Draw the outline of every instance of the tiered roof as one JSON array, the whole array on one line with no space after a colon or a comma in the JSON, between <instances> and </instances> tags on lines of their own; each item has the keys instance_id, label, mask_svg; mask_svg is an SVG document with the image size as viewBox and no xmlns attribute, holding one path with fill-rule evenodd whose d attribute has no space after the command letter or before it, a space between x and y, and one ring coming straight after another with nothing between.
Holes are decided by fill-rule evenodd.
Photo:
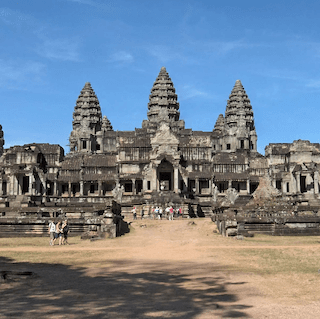
<instances>
[{"instance_id":1,"label":"tiered roof","mask_svg":"<svg viewBox=\"0 0 320 319\"><path fill-rule=\"evenodd\" d=\"M84 130L88 129L95 132L100 131L101 127L102 116L98 98L97 97L89 82L86 82L84 87L81 92L77 100L73 115L73 130L77 130L80 129Z\"/></svg>"},{"instance_id":2,"label":"tiered roof","mask_svg":"<svg viewBox=\"0 0 320 319\"><path fill-rule=\"evenodd\" d=\"M110 121L107 117L108 116L103 116L102 123L102 129L105 131L113 131L113 128Z\"/></svg>"},{"instance_id":3,"label":"tiered roof","mask_svg":"<svg viewBox=\"0 0 320 319\"><path fill-rule=\"evenodd\" d=\"M250 131L255 129L254 127L254 123L252 107L249 99L240 80L237 80L233 88L228 100L225 114L225 122L229 127L240 126L246 126Z\"/></svg>"},{"instance_id":4,"label":"tiered roof","mask_svg":"<svg viewBox=\"0 0 320 319\"><path fill-rule=\"evenodd\" d=\"M165 67L162 67L158 76L151 90L151 93L149 97L148 110L148 117L149 121L156 122L163 120L170 122L179 121L180 112L179 111L179 104L177 101L177 95L174 88L173 83Z\"/></svg>"}]
</instances>

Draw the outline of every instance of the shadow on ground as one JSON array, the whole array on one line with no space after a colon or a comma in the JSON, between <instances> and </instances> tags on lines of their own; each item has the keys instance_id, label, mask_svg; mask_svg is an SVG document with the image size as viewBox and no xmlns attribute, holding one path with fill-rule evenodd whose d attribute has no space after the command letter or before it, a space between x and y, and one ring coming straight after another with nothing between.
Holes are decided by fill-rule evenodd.
<instances>
[{"instance_id":1,"label":"shadow on ground","mask_svg":"<svg viewBox=\"0 0 320 319\"><path fill-rule=\"evenodd\" d=\"M197 269L193 270L190 264L181 265L154 263L142 266L130 268L131 261L118 261L110 262L106 268L75 268L60 264L17 263L12 259L0 257L0 271L9 271L6 279L0 278L0 318L14 317L31 318L122 318L126 319L141 318L195 318L203 314L205 318L238 318L249 317L244 311L251 306L241 304L236 295L228 292L227 285L224 279L218 276L208 276L198 271L196 277L192 274L197 273ZM21 275L23 271L32 272L32 276ZM181 267L189 268L189 272L181 271ZM241 282L232 284L241 285L246 284ZM130 271L124 269L134 269Z\"/></svg>"}]
</instances>

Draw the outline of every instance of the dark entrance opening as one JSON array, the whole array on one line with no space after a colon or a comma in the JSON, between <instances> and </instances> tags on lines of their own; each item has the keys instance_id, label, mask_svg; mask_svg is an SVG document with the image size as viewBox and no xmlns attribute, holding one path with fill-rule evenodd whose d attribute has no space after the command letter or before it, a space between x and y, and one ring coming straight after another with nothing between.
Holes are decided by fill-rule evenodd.
<instances>
[{"instance_id":1,"label":"dark entrance opening","mask_svg":"<svg viewBox=\"0 0 320 319\"><path fill-rule=\"evenodd\" d=\"M171 184L171 173L169 172L161 172L159 173L160 189L163 190L170 190L172 189Z\"/></svg>"},{"instance_id":2,"label":"dark entrance opening","mask_svg":"<svg viewBox=\"0 0 320 319\"><path fill-rule=\"evenodd\" d=\"M300 176L300 181L301 193L303 193L307 192L306 181L306 176Z\"/></svg>"},{"instance_id":3,"label":"dark entrance opening","mask_svg":"<svg viewBox=\"0 0 320 319\"><path fill-rule=\"evenodd\" d=\"M22 190L22 194L28 193L29 189L29 176L23 176Z\"/></svg>"},{"instance_id":4,"label":"dark entrance opening","mask_svg":"<svg viewBox=\"0 0 320 319\"><path fill-rule=\"evenodd\" d=\"M173 188L173 167L171 163L165 159L163 159L158 168L158 174L159 186L160 190L165 191L171 191Z\"/></svg>"}]
</instances>

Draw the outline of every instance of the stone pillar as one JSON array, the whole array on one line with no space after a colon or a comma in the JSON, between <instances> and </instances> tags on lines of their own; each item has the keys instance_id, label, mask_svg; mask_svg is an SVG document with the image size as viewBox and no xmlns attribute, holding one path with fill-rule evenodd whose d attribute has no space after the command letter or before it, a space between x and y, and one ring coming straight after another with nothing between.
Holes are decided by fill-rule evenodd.
<instances>
[{"instance_id":1,"label":"stone pillar","mask_svg":"<svg viewBox=\"0 0 320 319\"><path fill-rule=\"evenodd\" d=\"M156 191L158 190L157 185L157 169L154 167L152 167L152 177L151 186L151 190Z\"/></svg>"},{"instance_id":2,"label":"stone pillar","mask_svg":"<svg viewBox=\"0 0 320 319\"><path fill-rule=\"evenodd\" d=\"M101 196L102 196L102 182L100 179L98 182L98 195Z\"/></svg>"},{"instance_id":3,"label":"stone pillar","mask_svg":"<svg viewBox=\"0 0 320 319\"><path fill-rule=\"evenodd\" d=\"M80 183L80 196L83 196L84 194L84 181L81 180Z\"/></svg>"},{"instance_id":4,"label":"stone pillar","mask_svg":"<svg viewBox=\"0 0 320 319\"><path fill-rule=\"evenodd\" d=\"M199 194L199 190L200 192L199 187L199 178L196 178L195 181L196 194Z\"/></svg>"},{"instance_id":5,"label":"stone pillar","mask_svg":"<svg viewBox=\"0 0 320 319\"><path fill-rule=\"evenodd\" d=\"M0 195L3 195L3 182L1 178L0 183Z\"/></svg>"},{"instance_id":6,"label":"stone pillar","mask_svg":"<svg viewBox=\"0 0 320 319\"><path fill-rule=\"evenodd\" d=\"M54 196L58 196L59 195L58 192L58 184L56 180L54 182L54 189L53 194Z\"/></svg>"},{"instance_id":7,"label":"stone pillar","mask_svg":"<svg viewBox=\"0 0 320 319\"><path fill-rule=\"evenodd\" d=\"M300 181L300 177L301 173L300 172L296 172L296 183L297 187L296 188L296 192L299 193L301 192Z\"/></svg>"},{"instance_id":8,"label":"stone pillar","mask_svg":"<svg viewBox=\"0 0 320 319\"><path fill-rule=\"evenodd\" d=\"M68 196L71 197L71 182L68 182Z\"/></svg>"},{"instance_id":9,"label":"stone pillar","mask_svg":"<svg viewBox=\"0 0 320 319\"><path fill-rule=\"evenodd\" d=\"M177 193L179 192L178 178L179 174L178 174L179 172L178 167L174 167L174 192Z\"/></svg>"},{"instance_id":10,"label":"stone pillar","mask_svg":"<svg viewBox=\"0 0 320 319\"><path fill-rule=\"evenodd\" d=\"M32 174L28 176L29 178L28 193L29 195L33 195L32 192L32 186L33 178L33 174Z\"/></svg>"},{"instance_id":11,"label":"stone pillar","mask_svg":"<svg viewBox=\"0 0 320 319\"><path fill-rule=\"evenodd\" d=\"M314 192L315 194L319 194L319 174L317 170L314 174Z\"/></svg>"},{"instance_id":12,"label":"stone pillar","mask_svg":"<svg viewBox=\"0 0 320 319\"><path fill-rule=\"evenodd\" d=\"M8 189L8 193L9 195L13 195L13 177L15 176L10 176L9 181Z\"/></svg>"},{"instance_id":13,"label":"stone pillar","mask_svg":"<svg viewBox=\"0 0 320 319\"><path fill-rule=\"evenodd\" d=\"M250 179L248 178L246 182L247 192L247 194L250 194Z\"/></svg>"},{"instance_id":14,"label":"stone pillar","mask_svg":"<svg viewBox=\"0 0 320 319\"><path fill-rule=\"evenodd\" d=\"M137 180L133 179L132 180L132 195L136 195L136 191L135 182Z\"/></svg>"},{"instance_id":15,"label":"stone pillar","mask_svg":"<svg viewBox=\"0 0 320 319\"><path fill-rule=\"evenodd\" d=\"M232 180L229 180L228 183L228 188L232 188Z\"/></svg>"},{"instance_id":16,"label":"stone pillar","mask_svg":"<svg viewBox=\"0 0 320 319\"><path fill-rule=\"evenodd\" d=\"M147 181L144 177L143 182L143 191L146 191L147 189Z\"/></svg>"},{"instance_id":17,"label":"stone pillar","mask_svg":"<svg viewBox=\"0 0 320 319\"><path fill-rule=\"evenodd\" d=\"M209 194L212 195L212 184L213 182L211 178L209 180Z\"/></svg>"},{"instance_id":18,"label":"stone pillar","mask_svg":"<svg viewBox=\"0 0 320 319\"><path fill-rule=\"evenodd\" d=\"M286 193L287 191L286 186L286 182L282 180L281 183L281 187L282 193Z\"/></svg>"}]
</instances>

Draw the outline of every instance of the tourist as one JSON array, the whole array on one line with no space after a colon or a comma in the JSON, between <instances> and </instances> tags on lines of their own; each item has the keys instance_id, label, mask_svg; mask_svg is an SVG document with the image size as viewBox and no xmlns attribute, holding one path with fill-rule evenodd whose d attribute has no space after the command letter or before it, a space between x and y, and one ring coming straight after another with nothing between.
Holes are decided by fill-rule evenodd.
<instances>
[{"instance_id":1,"label":"tourist","mask_svg":"<svg viewBox=\"0 0 320 319\"><path fill-rule=\"evenodd\" d=\"M168 205L165 209L165 213L167 218L169 218L170 209Z\"/></svg>"},{"instance_id":2,"label":"tourist","mask_svg":"<svg viewBox=\"0 0 320 319\"><path fill-rule=\"evenodd\" d=\"M162 207L160 207L159 212L159 219L162 220L163 211Z\"/></svg>"},{"instance_id":3,"label":"tourist","mask_svg":"<svg viewBox=\"0 0 320 319\"><path fill-rule=\"evenodd\" d=\"M178 219L181 215L181 219L183 216L182 215L182 211L181 207L179 207L178 212Z\"/></svg>"},{"instance_id":4,"label":"tourist","mask_svg":"<svg viewBox=\"0 0 320 319\"><path fill-rule=\"evenodd\" d=\"M141 212L141 221L144 217L144 208L142 205Z\"/></svg>"},{"instance_id":5,"label":"tourist","mask_svg":"<svg viewBox=\"0 0 320 319\"><path fill-rule=\"evenodd\" d=\"M61 221L60 221L56 224L55 231L55 237L53 243L54 246L56 240L59 238L59 245L61 245L62 239L61 225Z\"/></svg>"},{"instance_id":6,"label":"tourist","mask_svg":"<svg viewBox=\"0 0 320 319\"><path fill-rule=\"evenodd\" d=\"M61 228L62 230L63 237L62 242L63 245L68 244L69 244L67 240L68 238L69 228L69 224L68 226L67 220L64 220L64 221Z\"/></svg>"},{"instance_id":7,"label":"tourist","mask_svg":"<svg viewBox=\"0 0 320 319\"><path fill-rule=\"evenodd\" d=\"M173 218L174 210L172 206L170 206L169 211L169 220L173 220Z\"/></svg>"},{"instance_id":8,"label":"tourist","mask_svg":"<svg viewBox=\"0 0 320 319\"><path fill-rule=\"evenodd\" d=\"M137 213L136 208L135 206L132 210L133 218L135 221L137 218Z\"/></svg>"},{"instance_id":9,"label":"tourist","mask_svg":"<svg viewBox=\"0 0 320 319\"><path fill-rule=\"evenodd\" d=\"M160 219L159 211L159 207L157 205L154 212L155 214L155 219Z\"/></svg>"},{"instance_id":10,"label":"tourist","mask_svg":"<svg viewBox=\"0 0 320 319\"><path fill-rule=\"evenodd\" d=\"M49 221L48 234L49 232L50 240L50 245L51 247L54 243L55 233L56 226L53 221Z\"/></svg>"}]
</instances>

